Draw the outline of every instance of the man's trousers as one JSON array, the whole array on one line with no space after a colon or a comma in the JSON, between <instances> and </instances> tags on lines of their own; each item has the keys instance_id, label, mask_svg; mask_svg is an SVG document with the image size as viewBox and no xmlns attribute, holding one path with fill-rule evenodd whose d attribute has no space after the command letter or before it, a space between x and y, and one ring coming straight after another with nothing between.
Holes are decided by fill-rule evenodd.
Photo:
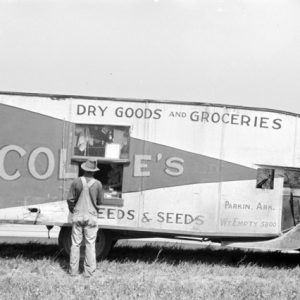
<instances>
[{"instance_id":1,"label":"man's trousers","mask_svg":"<svg viewBox=\"0 0 300 300\"><path fill-rule=\"evenodd\" d=\"M95 245L97 234L98 229L97 225L92 225L88 224L89 222L78 221L73 223L72 228L72 232L71 239L72 243L70 257L70 274L74 275L78 274L79 270L80 252L80 247L83 239L85 243L85 252L84 267L84 271L85 275L90 276L93 274L96 269L96 260Z\"/></svg>"}]
</instances>

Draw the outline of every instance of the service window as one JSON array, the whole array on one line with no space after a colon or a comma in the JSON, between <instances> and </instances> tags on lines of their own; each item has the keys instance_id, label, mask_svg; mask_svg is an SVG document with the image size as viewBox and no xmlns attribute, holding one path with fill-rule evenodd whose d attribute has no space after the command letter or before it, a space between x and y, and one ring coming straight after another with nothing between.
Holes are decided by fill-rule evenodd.
<instances>
[{"instance_id":1,"label":"service window","mask_svg":"<svg viewBox=\"0 0 300 300\"><path fill-rule=\"evenodd\" d=\"M107 159L112 159L116 160L121 159L129 159L129 126L102 125L76 124L75 129L74 147L73 156L78 157L94 157L100 159L102 158Z\"/></svg>"},{"instance_id":2,"label":"service window","mask_svg":"<svg viewBox=\"0 0 300 300\"><path fill-rule=\"evenodd\" d=\"M257 179L256 188L265 189L273 189L274 187L274 178L275 170L273 169L264 168L260 168L258 169L257 170Z\"/></svg>"},{"instance_id":3,"label":"service window","mask_svg":"<svg viewBox=\"0 0 300 300\"><path fill-rule=\"evenodd\" d=\"M103 205L118 206L123 206L122 192L123 174L124 163L129 162L129 154L130 128L129 126L85 124L75 124L75 132L73 142L73 153L72 160L78 163L80 167L81 162L87 159L87 157L97 159L97 165L100 171L95 172L94 177L102 183L104 191L104 200ZM79 167L79 176L83 175L83 170Z\"/></svg>"}]
</instances>

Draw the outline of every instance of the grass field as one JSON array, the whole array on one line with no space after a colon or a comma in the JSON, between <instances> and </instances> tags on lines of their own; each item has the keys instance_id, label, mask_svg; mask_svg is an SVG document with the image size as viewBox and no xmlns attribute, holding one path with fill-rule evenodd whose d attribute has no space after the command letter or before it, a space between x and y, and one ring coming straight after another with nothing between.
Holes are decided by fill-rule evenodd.
<instances>
[{"instance_id":1,"label":"grass field","mask_svg":"<svg viewBox=\"0 0 300 300\"><path fill-rule=\"evenodd\" d=\"M0 243L0 299L145 299L300 299L300 254L264 253L245 252L238 250L218 250L210 248L202 249L182 249L174 247L160 247L153 245L129 247L128 245L121 245L114 248L107 259L98 263L98 268L94 277L86 279L82 276L71 277L67 274L68 264L68 257L61 252L57 245L49 245L36 243L22 244L10 244Z\"/></svg>"}]
</instances>

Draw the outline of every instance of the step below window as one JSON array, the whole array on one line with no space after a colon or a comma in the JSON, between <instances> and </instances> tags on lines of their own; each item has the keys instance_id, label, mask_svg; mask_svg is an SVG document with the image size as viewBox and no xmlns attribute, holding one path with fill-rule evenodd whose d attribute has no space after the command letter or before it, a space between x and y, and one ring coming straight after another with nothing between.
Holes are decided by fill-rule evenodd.
<instances>
[{"instance_id":1,"label":"step below window","mask_svg":"<svg viewBox=\"0 0 300 300\"><path fill-rule=\"evenodd\" d=\"M74 150L73 155L76 157L90 157L110 159L128 159L129 155L129 126L100 125L80 124L76 124L75 129Z\"/></svg>"}]
</instances>

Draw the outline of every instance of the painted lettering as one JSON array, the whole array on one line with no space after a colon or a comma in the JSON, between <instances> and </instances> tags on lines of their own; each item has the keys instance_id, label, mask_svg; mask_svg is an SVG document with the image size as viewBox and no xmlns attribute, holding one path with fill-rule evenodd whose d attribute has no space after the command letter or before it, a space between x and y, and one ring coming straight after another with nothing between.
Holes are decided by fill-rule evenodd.
<instances>
[{"instance_id":1,"label":"painted lettering","mask_svg":"<svg viewBox=\"0 0 300 300\"><path fill-rule=\"evenodd\" d=\"M91 114L95 116L96 116L96 112L95 114L96 111L96 107L92 105L89 105L88 108L88 113L89 117Z\"/></svg>"},{"instance_id":2,"label":"painted lettering","mask_svg":"<svg viewBox=\"0 0 300 300\"><path fill-rule=\"evenodd\" d=\"M102 108L99 104L98 106L90 105L86 106L81 104L78 104L77 107L77 115L83 115L85 114L89 116L95 116L99 114L103 117L108 107L107 106L103 107Z\"/></svg>"},{"instance_id":3,"label":"painted lettering","mask_svg":"<svg viewBox=\"0 0 300 300\"><path fill-rule=\"evenodd\" d=\"M184 160L178 157L172 157L166 160L166 164L165 173L166 173L171 176L179 176L183 174L184 170L183 163L184 165Z\"/></svg>"},{"instance_id":4,"label":"painted lettering","mask_svg":"<svg viewBox=\"0 0 300 300\"><path fill-rule=\"evenodd\" d=\"M45 147L38 147L31 152L28 157L27 162L28 171L34 178L39 180L43 180L47 179L52 176L55 168L55 158L53 152L49 148ZM18 169L16 169L9 175L5 167L5 161L7 156L10 152L14 152L21 158L26 155L26 151L21 147L17 145L9 145L3 147L0 151L0 178L8 181L15 180L19 179L22 175ZM66 171L67 165L67 153L66 149L60 149L59 166L59 179L69 179L76 178L78 174L74 169L74 173ZM36 168L36 164L37 160L40 155L44 155L47 161L44 167L45 170L41 175Z\"/></svg>"},{"instance_id":5,"label":"painted lettering","mask_svg":"<svg viewBox=\"0 0 300 300\"><path fill-rule=\"evenodd\" d=\"M219 122L221 118L220 114L216 113L213 113L211 117L212 122L214 123L218 123Z\"/></svg>"},{"instance_id":6,"label":"painted lettering","mask_svg":"<svg viewBox=\"0 0 300 300\"><path fill-rule=\"evenodd\" d=\"M26 151L22 148L16 145L7 145L9 146L4 146L0 151L0 177L4 179L5 180L9 181L18 179L21 175L19 171L20 170L15 170L13 174L9 174L6 172L4 164L6 156L9 152L13 151L17 153L20 157L20 158L24 156L26 153Z\"/></svg>"},{"instance_id":7,"label":"painted lettering","mask_svg":"<svg viewBox=\"0 0 300 300\"><path fill-rule=\"evenodd\" d=\"M281 125L282 119L275 119L273 120L273 124L272 128L275 129L280 129L281 127Z\"/></svg>"},{"instance_id":8,"label":"painted lettering","mask_svg":"<svg viewBox=\"0 0 300 300\"><path fill-rule=\"evenodd\" d=\"M133 210L128 210L127 213L127 220L133 220L135 217L135 211Z\"/></svg>"},{"instance_id":9,"label":"painted lettering","mask_svg":"<svg viewBox=\"0 0 300 300\"><path fill-rule=\"evenodd\" d=\"M244 210L249 210L251 209L251 205L249 204L231 203L230 201L225 201L225 202L224 206L226 210L227 209Z\"/></svg>"},{"instance_id":10,"label":"painted lettering","mask_svg":"<svg viewBox=\"0 0 300 300\"><path fill-rule=\"evenodd\" d=\"M262 221L260 224L261 228L262 227L268 228L273 227L273 228L277 226L276 222L268 221Z\"/></svg>"},{"instance_id":11,"label":"painted lettering","mask_svg":"<svg viewBox=\"0 0 300 300\"><path fill-rule=\"evenodd\" d=\"M130 220L134 220L135 218L135 211L133 210L129 210L125 211L121 209L101 207L98 211L98 218L101 219L120 220L125 219Z\"/></svg>"},{"instance_id":12,"label":"painted lettering","mask_svg":"<svg viewBox=\"0 0 300 300\"><path fill-rule=\"evenodd\" d=\"M260 116L250 116L243 114L242 115L235 113L230 114L229 112L224 113L214 112L210 113L207 111L192 111L189 116L190 120L194 122L198 122L216 124L220 123L236 125L241 126L250 126L259 128L274 129L279 129L283 126L281 125L282 119L273 119L273 120L268 117Z\"/></svg>"},{"instance_id":13,"label":"painted lettering","mask_svg":"<svg viewBox=\"0 0 300 300\"><path fill-rule=\"evenodd\" d=\"M205 121L208 122L209 113L205 112L202 112L201 118L201 122Z\"/></svg>"},{"instance_id":14,"label":"painted lettering","mask_svg":"<svg viewBox=\"0 0 300 300\"><path fill-rule=\"evenodd\" d=\"M86 110L86 107L84 105L78 104L77 107L77 115L81 115L85 114Z\"/></svg>"},{"instance_id":15,"label":"painted lettering","mask_svg":"<svg viewBox=\"0 0 300 300\"><path fill-rule=\"evenodd\" d=\"M254 117L254 127L257 127L258 117L256 117L258 116Z\"/></svg>"},{"instance_id":16,"label":"painted lettering","mask_svg":"<svg viewBox=\"0 0 300 300\"><path fill-rule=\"evenodd\" d=\"M229 122L229 115L230 114L226 113L222 115L222 121L223 123L228 124Z\"/></svg>"},{"instance_id":17,"label":"painted lettering","mask_svg":"<svg viewBox=\"0 0 300 300\"><path fill-rule=\"evenodd\" d=\"M169 115L169 117L173 117L184 118L186 117L186 112L180 112L176 111L178 112L171 112Z\"/></svg>"},{"instance_id":18,"label":"painted lettering","mask_svg":"<svg viewBox=\"0 0 300 300\"><path fill-rule=\"evenodd\" d=\"M247 124L246 125L248 126L251 125L249 124L251 119L250 118L250 117L246 115L242 115L241 118L241 125Z\"/></svg>"},{"instance_id":19,"label":"painted lettering","mask_svg":"<svg viewBox=\"0 0 300 300\"><path fill-rule=\"evenodd\" d=\"M134 167L133 176L136 177L141 177L150 176L150 171L148 170L147 169L148 166L147 161L151 161L151 155L135 155L134 160Z\"/></svg>"},{"instance_id":20,"label":"painted lettering","mask_svg":"<svg viewBox=\"0 0 300 300\"><path fill-rule=\"evenodd\" d=\"M231 124L238 125L239 125L238 120L239 115L235 114L232 114L231 117Z\"/></svg>"},{"instance_id":21,"label":"painted lettering","mask_svg":"<svg viewBox=\"0 0 300 300\"><path fill-rule=\"evenodd\" d=\"M197 111L195 111L191 113L190 118L192 121L199 121L199 115Z\"/></svg>"},{"instance_id":22,"label":"painted lettering","mask_svg":"<svg viewBox=\"0 0 300 300\"><path fill-rule=\"evenodd\" d=\"M43 147L39 147L32 151L29 157L28 164L28 169L30 173L34 178L42 180L49 178L52 174L54 170L55 166L55 160L54 156L52 152L49 148ZM47 158L48 162L46 170L43 174L38 173L36 169L35 163L37 158L40 154L44 154Z\"/></svg>"},{"instance_id":23,"label":"painted lettering","mask_svg":"<svg viewBox=\"0 0 300 300\"><path fill-rule=\"evenodd\" d=\"M99 108L102 118L104 116L105 112L106 111L108 107L107 106L103 108L102 107L98 105L98 110Z\"/></svg>"},{"instance_id":24,"label":"painted lettering","mask_svg":"<svg viewBox=\"0 0 300 300\"><path fill-rule=\"evenodd\" d=\"M238 218L232 218L234 219L226 218L221 218L220 221L221 226L226 227L256 227L258 226L258 222L257 221L249 220L242 220Z\"/></svg>"},{"instance_id":25,"label":"painted lettering","mask_svg":"<svg viewBox=\"0 0 300 300\"><path fill-rule=\"evenodd\" d=\"M160 119L161 117L162 110L160 109L150 110L152 109L146 108L141 108L123 107L119 107L115 109L115 115L120 118L124 117L128 118L132 118L134 117L138 119L149 119L151 118L156 119Z\"/></svg>"},{"instance_id":26,"label":"painted lettering","mask_svg":"<svg viewBox=\"0 0 300 300\"><path fill-rule=\"evenodd\" d=\"M156 221L160 223L177 224L191 225L189 224L203 225L204 223L204 216L200 215L192 216L194 215L188 214L179 213L167 212L158 212L157 215Z\"/></svg>"},{"instance_id":27,"label":"painted lettering","mask_svg":"<svg viewBox=\"0 0 300 300\"><path fill-rule=\"evenodd\" d=\"M269 119L270 118L263 117L260 119L260 127L263 128L269 128L267 124L269 123L267 122Z\"/></svg>"},{"instance_id":28,"label":"painted lettering","mask_svg":"<svg viewBox=\"0 0 300 300\"><path fill-rule=\"evenodd\" d=\"M268 204L264 204L260 202L259 202L256 207L257 210L262 210L266 211L267 209L267 211L274 210L273 206Z\"/></svg>"}]
</instances>

